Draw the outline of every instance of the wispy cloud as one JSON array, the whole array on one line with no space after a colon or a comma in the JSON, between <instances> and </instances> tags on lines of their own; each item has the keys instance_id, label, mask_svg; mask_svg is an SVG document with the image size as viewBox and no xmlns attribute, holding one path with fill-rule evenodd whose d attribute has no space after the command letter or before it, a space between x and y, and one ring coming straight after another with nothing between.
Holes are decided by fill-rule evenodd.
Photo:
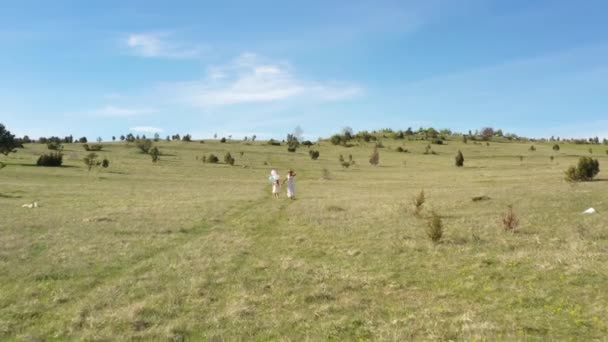
<instances>
[{"instance_id":1,"label":"wispy cloud","mask_svg":"<svg viewBox=\"0 0 608 342\"><path fill-rule=\"evenodd\" d=\"M156 111L149 109L135 108L119 107L111 105L107 105L107 106L94 110L90 112L93 116L106 117L131 117L136 116L153 113Z\"/></svg>"},{"instance_id":2,"label":"wispy cloud","mask_svg":"<svg viewBox=\"0 0 608 342\"><path fill-rule=\"evenodd\" d=\"M163 132L163 129L155 127L147 126L138 126L130 128L130 132L131 131L139 133L159 133Z\"/></svg>"},{"instance_id":3,"label":"wispy cloud","mask_svg":"<svg viewBox=\"0 0 608 342\"><path fill-rule=\"evenodd\" d=\"M201 54L201 48L177 41L172 33L138 33L129 35L124 39L123 44L134 54L142 57L153 58L160 58L181 59L198 58Z\"/></svg>"},{"instance_id":4,"label":"wispy cloud","mask_svg":"<svg viewBox=\"0 0 608 342\"><path fill-rule=\"evenodd\" d=\"M199 107L212 107L253 103L268 103L299 99L306 99L312 101L336 101L348 99L362 95L363 89L359 86L351 83L306 80L297 76L293 70L287 63L271 62L251 53L245 53L226 65L210 67L205 78L199 81L185 82L170 86L179 98L185 103Z\"/></svg>"}]
</instances>

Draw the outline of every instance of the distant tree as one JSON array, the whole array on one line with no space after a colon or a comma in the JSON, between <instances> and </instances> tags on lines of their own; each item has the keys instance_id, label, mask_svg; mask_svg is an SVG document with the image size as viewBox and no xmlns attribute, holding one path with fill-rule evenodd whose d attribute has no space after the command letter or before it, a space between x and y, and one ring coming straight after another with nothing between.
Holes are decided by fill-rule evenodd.
<instances>
[{"instance_id":1,"label":"distant tree","mask_svg":"<svg viewBox=\"0 0 608 342\"><path fill-rule=\"evenodd\" d=\"M217 133L215 133L213 137L215 138L213 139L217 139Z\"/></svg>"},{"instance_id":2,"label":"distant tree","mask_svg":"<svg viewBox=\"0 0 608 342\"><path fill-rule=\"evenodd\" d=\"M81 143L87 143L88 141L86 137L82 137L77 140Z\"/></svg>"},{"instance_id":3,"label":"distant tree","mask_svg":"<svg viewBox=\"0 0 608 342\"><path fill-rule=\"evenodd\" d=\"M167 142L171 141L171 139L169 135L166 136L166 140Z\"/></svg>"},{"instance_id":4,"label":"distant tree","mask_svg":"<svg viewBox=\"0 0 608 342\"><path fill-rule=\"evenodd\" d=\"M72 135L71 135L64 137L64 138L63 142L65 143L69 143L69 144L73 143L74 140Z\"/></svg>"},{"instance_id":5,"label":"distant tree","mask_svg":"<svg viewBox=\"0 0 608 342\"><path fill-rule=\"evenodd\" d=\"M287 137L288 152L295 152L299 146L299 142L297 138L294 134L288 134Z\"/></svg>"},{"instance_id":6,"label":"distant tree","mask_svg":"<svg viewBox=\"0 0 608 342\"><path fill-rule=\"evenodd\" d=\"M21 139L21 143L25 144L27 143L31 143L32 141L29 137L28 135L24 135Z\"/></svg>"},{"instance_id":7,"label":"distant tree","mask_svg":"<svg viewBox=\"0 0 608 342\"><path fill-rule=\"evenodd\" d=\"M129 142L135 142L136 138L135 137L132 133L128 133L130 134L127 134L126 140Z\"/></svg>"},{"instance_id":8,"label":"distant tree","mask_svg":"<svg viewBox=\"0 0 608 342\"><path fill-rule=\"evenodd\" d=\"M120 138L121 141L125 141L126 137L123 135L121 135Z\"/></svg>"},{"instance_id":9,"label":"distant tree","mask_svg":"<svg viewBox=\"0 0 608 342\"><path fill-rule=\"evenodd\" d=\"M112 141L116 141L116 137L114 136L112 136Z\"/></svg>"},{"instance_id":10,"label":"distant tree","mask_svg":"<svg viewBox=\"0 0 608 342\"><path fill-rule=\"evenodd\" d=\"M331 136L330 140L333 145L340 145L342 141L342 136L338 134L334 134L336 135Z\"/></svg>"},{"instance_id":11,"label":"distant tree","mask_svg":"<svg viewBox=\"0 0 608 342\"><path fill-rule=\"evenodd\" d=\"M144 133L141 138L142 139L144 140L148 138L146 136Z\"/></svg>"},{"instance_id":12,"label":"distant tree","mask_svg":"<svg viewBox=\"0 0 608 342\"><path fill-rule=\"evenodd\" d=\"M465 135L463 135L462 138L463 143L467 144L468 142L467 136Z\"/></svg>"},{"instance_id":13,"label":"distant tree","mask_svg":"<svg viewBox=\"0 0 608 342\"><path fill-rule=\"evenodd\" d=\"M353 130L351 127L347 126L342 129L342 133L344 140L346 140L347 141L352 139L353 137Z\"/></svg>"},{"instance_id":14,"label":"distant tree","mask_svg":"<svg viewBox=\"0 0 608 342\"><path fill-rule=\"evenodd\" d=\"M254 134L251 139L254 143L257 137L255 134Z\"/></svg>"},{"instance_id":15,"label":"distant tree","mask_svg":"<svg viewBox=\"0 0 608 342\"><path fill-rule=\"evenodd\" d=\"M411 127L408 127L406 131L405 130L405 134L408 136L410 136L414 135L414 133Z\"/></svg>"},{"instance_id":16,"label":"distant tree","mask_svg":"<svg viewBox=\"0 0 608 342\"><path fill-rule=\"evenodd\" d=\"M226 141L227 141L225 137L222 137L220 141L220 143L226 143Z\"/></svg>"},{"instance_id":17,"label":"distant tree","mask_svg":"<svg viewBox=\"0 0 608 342\"><path fill-rule=\"evenodd\" d=\"M439 135L439 132L433 128L431 127L432 128L428 128L425 133L425 139L429 140L430 139L437 139Z\"/></svg>"},{"instance_id":18,"label":"distant tree","mask_svg":"<svg viewBox=\"0 0 608 342\"><path fill-rule=\"evenodd\" d=\"M141 140L141 137L138 135L136 135L135 140Z\"/></svg>"},{"instance_id":19,"label":"distant tree","mask_svg":"<svg viewBox=\"0 0 608 342\"><path fill-rule=\"evenodd\" d=\"M20 143L11 132L6 129L4 125L0 123L0 152L6 156L11 153L15 153L17 148L22 147L21 141ZM0 169L4 168L6 165L0 161Z\"/></svg>"},{"instance_id":20,"label":"distant tree","mask_svg":"<svg viewBox=\"0 0 608 342\"><path fill-rule=\"evenodd\" d=\"M154 140L156 142L158 142L160 140L160 136L159 133L154 133L153 141Z\"/></svg>"},{"instance_id":21,"label":"distant tree","mask_svg":"<svg viewBox=\"0 0 608 342\"><path fill-rule=\"evenodd\" d=\"M98 137L97 140L98 143L101 143L102 142L102 138L100 137Z\"/></svg>"},{"instance_id":22,"label":"distant tree","mask_svg":"<svg viewBox=\"0 0 608 342\"><path fill-rule=\"evenodd\" d=\"M493 128L489 127L484 127L481 132L481 136L484 141L488 141L489 140L494 136L495 132Z\"/></svg>"},{"instance_id":23,"label":"distant tree","mask_svg":"<svg viewBox=\"0 0 608 342\"><path fill-rule=\"evenodd\" d=\"M91 153L89 154L83 158L83 161L85 165L88 169L88 171L91 171L92 168L98 165L97 163L97 159L98 155L94 153Z\"/></svg>"},{"instance_id":24,"label":"distant tree","mask_svg":"<svg viewBox=\"0 0 608 342\"><path fill-rule=\"evenodd\" d=\"M191 142L191 135L189 134L187 134L183 136L182 141L189 142Z\"/></svg>"}]
</instances>

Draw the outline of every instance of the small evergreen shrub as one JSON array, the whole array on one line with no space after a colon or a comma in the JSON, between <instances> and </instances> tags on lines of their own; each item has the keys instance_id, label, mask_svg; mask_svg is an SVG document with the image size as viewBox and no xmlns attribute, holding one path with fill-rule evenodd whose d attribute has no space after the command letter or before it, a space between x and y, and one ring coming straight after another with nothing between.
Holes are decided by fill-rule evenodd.
<instances>
[{"instance_id":1,"label":"small evergreen shrub","mask_svg":"<svg viewBox=\"0 0 608 342\"><path fill-rule=\"evenodd\" d=\"M106 158L104 158L101 165L104 168L108 168L110 163L108 159Z\"/></svg>"},{"instance_id":2,"label":"small evergreen shrub","mask_svg":"<svg viewBox=\"0 0 608 342\"><path fill-rule=\"evenodd\" d=\"M287 150L289 152L296 152L297 148L297 147L292 145L288 145Z\"/></svg>"},{"instance_id":3,"label":"small evergreen shrub","mask_svg":"<svg viewBox=\"0 0 608 342\"><path fill-rule=\"evenodd\" d=\"M227 152L224 157L224 161L225 163L230 165L234 165L235 161L235 160L231 155L229 152Z\"/></svg>"},{"instance_id":4,"label":"small evergreen shrub","mask_svg":"<svg viewBox=\"0 0 608 342\"><path fill-rule=\"evenodd\" d=\"M157 148L159 147L152 147L149 152L150 155L153 163L155 163L159 160L160 154L161 154L159 149Z\"/></svg>"},{"instance_id":5,"label":"small evergreen shrub","mask_svg":"<svg viewBox=\"0 0 608 342\"><path fill-rule=\"evenodd\" d=\"M455 158L455 165L458 167L463 167L464 165L464 157L461 151L459 149L458 152Z\"/></svg>"},{"instance_id":6,"label":"small evergreen shrub","mask_svg":"<svg viewBox=\"0 0 608 342\"><path fill-rule=\"evenodd\" d=\"M214 163L214 164L219 162L219 158L213 154L210 154L206 159L207 162L210 163Z\"/></svg>"},{"instance_id":7,"label":"small evergreen shrub","mask_svg":"<svg viewBox=\"0 0 608 342\"><path fill-rule=\"evenodd\" d=\"M222 137L220 141L220 143L226 143L226 141L227 141L225 137Z\"/></svg>"},{"instance_id":8,"label":"small evergreen shrub","mask_svg":"<svg viewBox=\"0 0 608 342\"><path fill-rule=\"evenodd\" d=\"M426 231L427 235L434 243L438 243L441 239L443 235L443 231L444 229L441 217L433 211L430 218L427 223Z\"/></svg>"},{"instance_id":9,"label":"small evergreen shrub","mask_svg":"<svg viewBox=\"0 0 608 342\"><path fill-rule=\"evenodd\" d=\"M309 156L310 156L312 160L316 160L318 159L320 155L319 151L315 150L309 150Z\"/></svg>"},{"instance_id":10,"label":"small evergreen shrub","mask_svg":"<svg viewBox=\"0 0 608 342\"><path fill-rule=\"evenodd\" d=\"M379 164L380 159L380 155L378 150L378 146L376 144L376 147L374 147L372 154L370 157L369 161L371 165L376 166Z\"/></svg>"},{"instance_id":11,"label":"small evergreen shrub","mask_svg":"<svg viewBox=\"0 0 608 342\"><path fill-rule=\"evenodd\" d=\"M438 138L432 140L432 144L443 145L444 143L444 141Z\"/></svg>"},{"instance_id":12,"label":"small evergreen shrub","mask_svg":"<svg viewBox=\"0 0 608 342\"><path fill-rule=\"evenodd\" d=\"M83 158L83 161L85 165L88 169L88 171L91 171L92 168L98 165L97 158L98 157L97 154L93 153L91 153L89 154Z\"/></svg>"},{"instance_id":13,"label":"small evergreen shrub","mask_svg":"<svg viewBox=\"0 0 608 342\"><path fill-rule=\"evenodd\" d=\"M531 145L529 149L529 151L536 151L536 149L534 145Z\"/></svg>"},{"instance_id":14,"label":"small evergreen shrub","mask_svg":"<svg viewBox=\"0 0 608 342\"><path fill-rule=\"evenodd\" d=\"M280 142L273 139L270 139L267 144L273 146L280 146L281 144Z\"/></svg>"},{"instance_id":15,"label":"small evergreen shrub","mask_svg":"<svg viewBox=\"0 0 608 342\"><path fill-rule=\"evenodd\" d=\"M56 167L58 167L62 165L63 158L63 154L59 152L52 152L50 153L41 155L37 161L37 166Z\"/></svg>"},{"instance_id":16,"label":"small evergreen shrub","mask_svg":"<svg viewBox=\"0 0 608 342\"><path fill-rule=\"evenodd\" d=\"M83 148L87 151L101 151L103 147L103 145L99 144L94 144L90 145L86 143L84 145L83 143Z\"/></svg>"},{"instance_id":17,"label":"small evergreen shrub","mask_svg":"<svg viewBox=\"0 0 608 342\"><path fill-rule=\"evenodd\" d=\"M572 166L567 169L565 173L566 175L566 180L570 182L577 181L591 181L600 171L599 165L599 161L590 157L580 157L579 161L577 166Z\"/></svg>"},{"instance_id":18,"label":"small evergreen shrub","mask_svg":"<svg viewBox=\"0 0 608 342\"><path fill-rule=\"evenodd\" d=\"M552 148L553 150L557 152L558 150L559 152L560 148L559 144L554 144Z\"/></svg>"},{"instance_id":19,"label":"small evergreen shrub","mask_svg":"<svg viewBox=\"0 0 608 342\"><path fill-rule=\"evenodd\" d=\"M60 151L63 150L63 145L58 142L54 141L52 141L47 143L47 148L50 150Z\"/></svg>"}]
</instances>

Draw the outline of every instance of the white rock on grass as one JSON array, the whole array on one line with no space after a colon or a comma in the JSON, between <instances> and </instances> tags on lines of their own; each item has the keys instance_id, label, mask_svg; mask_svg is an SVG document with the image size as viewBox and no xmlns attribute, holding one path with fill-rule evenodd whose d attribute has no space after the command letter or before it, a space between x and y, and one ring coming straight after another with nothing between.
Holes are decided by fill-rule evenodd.
<instances>
[{"instance_id":1,"label":"white rock on grass","mask_svg":"<svg viewBox=\"0 0 608 342\"><path fill-rule=\"evenodd\" d=\"M583 214L596 214L597 212L594 208L590 208L584 211L583 210Z\"/></svg>"}]
</instances>

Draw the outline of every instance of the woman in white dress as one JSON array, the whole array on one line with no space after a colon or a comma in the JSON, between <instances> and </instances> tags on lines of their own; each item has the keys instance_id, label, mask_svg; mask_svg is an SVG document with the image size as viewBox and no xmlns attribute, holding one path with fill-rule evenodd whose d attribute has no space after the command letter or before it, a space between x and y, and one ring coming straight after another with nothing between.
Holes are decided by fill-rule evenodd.
<instances>
[{"instance_id":1,"label":"woman in white dress","mask_svg":"<svg viewBox=\"0 0 608 342\"><path fill-rule=\"evenodd\" d=\"M280 177L276 170L273 169L269 178L269 180L272 185L272 193L275 198L278 198L279 196L281 184L280 183Z\"/></svg>"},{"instance_id":2,"label":"woman in white dress","mask_svg":"<svg viewBox=\"0 0 608 342\"><path fill-rule=\"evenodd\" d=\"M287 197L291 199L295 199L295 179L296 173L292 170L290 169L287 174L287 178L286 179L283 183L287 182Z\"/></svg>"}]
</instances>

